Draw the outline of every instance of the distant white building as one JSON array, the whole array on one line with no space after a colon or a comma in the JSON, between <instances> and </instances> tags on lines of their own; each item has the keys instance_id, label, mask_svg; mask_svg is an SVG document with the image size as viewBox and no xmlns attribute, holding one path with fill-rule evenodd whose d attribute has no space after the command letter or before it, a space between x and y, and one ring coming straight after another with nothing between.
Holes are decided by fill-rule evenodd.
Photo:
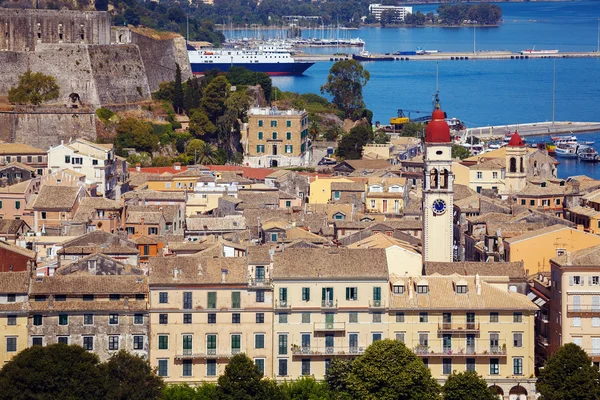
<instances>
[{"instance_id":1,"label":"distant white building","mask_svg":"<svg viewBox=\"0 0 600 400\"><path fill-rule=\"evenodd\" d=\"M370 14L372 14L378 22L381 18L381 14L385 11L390 10L396 11L400 20L400 21L404 21L407 14L412 13L412 7L395 6L391 6L378 4L370 4L369 7Z\"/></svg>"}]
</instances>

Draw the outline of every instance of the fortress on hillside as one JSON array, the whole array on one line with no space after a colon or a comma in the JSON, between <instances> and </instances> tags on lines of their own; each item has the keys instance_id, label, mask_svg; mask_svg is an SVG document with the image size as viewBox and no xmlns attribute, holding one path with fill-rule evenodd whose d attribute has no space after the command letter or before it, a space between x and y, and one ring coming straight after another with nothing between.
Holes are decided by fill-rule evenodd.
<instances>
[{"instance_id":1,"label":"fortress on hillside","mask_svg":"<svg viewBox=\"0 0 600 400\"><path fill-rule=\"evenodd\" d=\"M19 108L13 111L0 111L0 140L25 143L45 148L75 137L83 137L94 140L96 128L93 113L97 107L130 108L141 102L150 100L151 92L157 90L160 82L174 79L176 62L181 66L183 80L191 76L185 41L181 36L169 33L157 34L147 30L124 27L111 27L108 12L95 12L0 8L0 63L2 70L0 77L0 96L7 96L9 88L17 84L19 75L28 70L54 76L60 88L59 103L65 103L65 108L60 112L56 112L56 107L31 109Z\"/></svg>"}]
</instances>

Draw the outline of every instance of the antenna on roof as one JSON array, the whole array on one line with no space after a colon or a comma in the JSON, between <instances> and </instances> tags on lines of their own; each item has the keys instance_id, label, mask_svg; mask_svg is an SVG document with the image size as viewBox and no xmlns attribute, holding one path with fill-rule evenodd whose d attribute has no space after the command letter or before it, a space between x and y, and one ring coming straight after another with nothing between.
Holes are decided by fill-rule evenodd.
<instances>
[{"instance_id":1,"label":"antenna on roof","mask_svg":"<svg viewBox=\"0 0 600 400\"><path fill-rule=\"evenodd\" d=\"M436 90L434 98L434 109L440 109L439 98L439 62L436 62Z\"/></svg>"}]
</instances>

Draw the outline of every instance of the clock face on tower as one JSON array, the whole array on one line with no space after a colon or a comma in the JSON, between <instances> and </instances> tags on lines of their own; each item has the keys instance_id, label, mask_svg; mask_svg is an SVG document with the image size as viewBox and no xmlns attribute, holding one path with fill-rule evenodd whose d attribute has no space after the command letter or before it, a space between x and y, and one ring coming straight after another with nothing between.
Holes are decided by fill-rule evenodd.
<instances>
[{"instance_id":1,"label":"clock face on tower","mask_svg":"<svg viewBox=\"0 0 600 400\"><path fill-rule=\"evenodd\" d=\"M441 199L436 199L432 204L432 209L434 214L439 215L440 215L446 212L446 208L447 208L445 201Z\"/></svg>"}]
</instances>

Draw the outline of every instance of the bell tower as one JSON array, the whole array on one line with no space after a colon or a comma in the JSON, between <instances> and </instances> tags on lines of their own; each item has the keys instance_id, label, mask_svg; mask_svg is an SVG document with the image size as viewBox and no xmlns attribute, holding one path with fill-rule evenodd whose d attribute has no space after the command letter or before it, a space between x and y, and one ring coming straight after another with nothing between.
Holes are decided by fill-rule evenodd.
<instances>
[{"instance_id":1,"label":"bell tower","mask_svg":"<svg viewBox=\"0 0 600 400\"><path fill-rule=\"evenodd\" d=\"M432 114L432 119L427 125L424 146L423 210L423 261L453 262L453 184L454 176L452 172L452 143L449 126L445 120L445 114L439 107L438 102Z\"/></svg>"},{"instance_id":2,"label":"bell tower","mask_svg":"<svg viewBox=\"0 0 600 400\"><path fill-rule=\"evenodd\" d=\"M517 193L525 187L527 174L527 156L528 154L526 146L524 142L516 130L506 147L505 185L507 193Z\"/></svg>"}]
</instances>

